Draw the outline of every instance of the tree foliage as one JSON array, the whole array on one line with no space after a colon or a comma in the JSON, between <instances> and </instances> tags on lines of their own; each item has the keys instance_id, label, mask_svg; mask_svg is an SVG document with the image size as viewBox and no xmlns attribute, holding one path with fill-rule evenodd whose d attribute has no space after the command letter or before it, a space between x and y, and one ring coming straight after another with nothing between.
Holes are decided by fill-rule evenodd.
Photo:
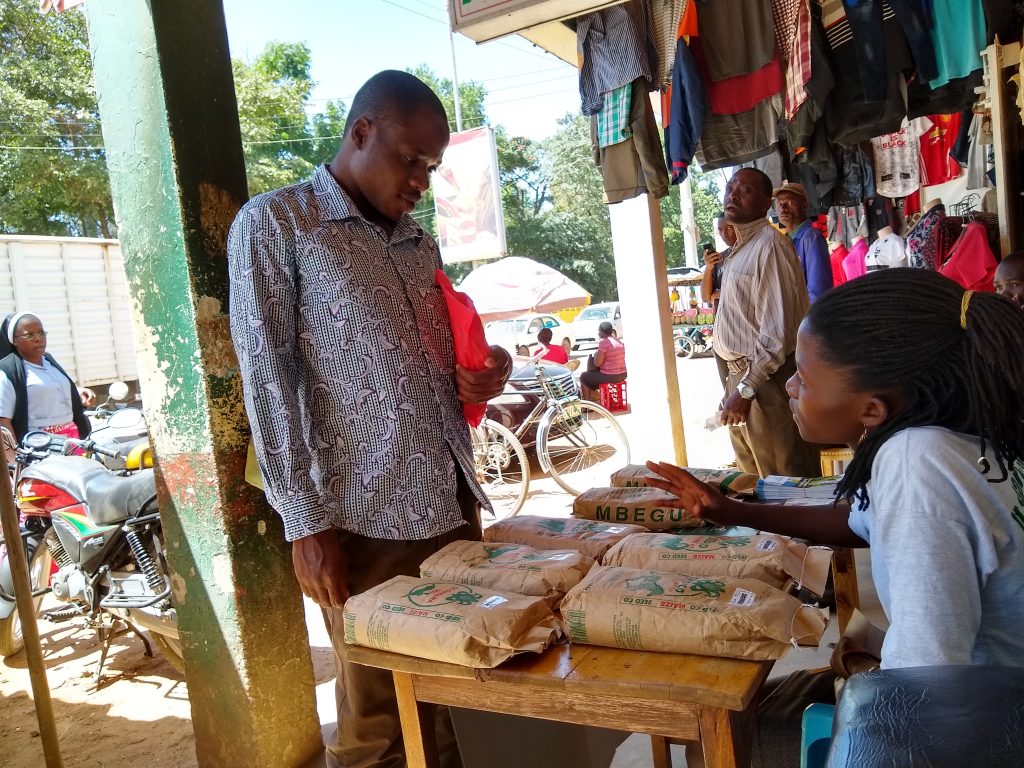
<instances>
[{"instance_id":1,"label":"tree foliage","mask_svg":"<svg viewBox=\"0 0 1024 768\"><path fill-rule=\"evenodd\" d=\"M0 231L55 235L110 236L115 233L112 205L107 178L85 21L83 13L41 14L35 0L12 0L0 4L0 201Z\"/></svg>"}]
</instances>

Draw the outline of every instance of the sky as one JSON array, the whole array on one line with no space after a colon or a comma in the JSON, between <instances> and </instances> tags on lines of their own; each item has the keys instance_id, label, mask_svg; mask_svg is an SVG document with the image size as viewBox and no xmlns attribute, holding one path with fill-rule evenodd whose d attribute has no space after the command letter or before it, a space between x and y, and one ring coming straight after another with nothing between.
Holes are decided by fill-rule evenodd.
<instances>
[{"instance_id":1,"label":"sky","mask_svg":"<svg viewBox=\"0 0 1024 768\"><path fill-rule=\"evenodd\" d=\"M312 53L312 77L317 82L311 106L315 111L330 99L343 99L348 105L362 83L381 69L404 69L426 64L439 76L451 78L452 67L446 18L446 0L313 0L291 3L267 0L224 0L231 56L251 62L270 41L307 43ZM488 92L486 109L492 125L503 125L512 134L542 140L557 131L557 118L580 109L577 70L515 35L480 45L456 32L454 42L459 81L482 81Z\"/></svg>"}]
</instances>

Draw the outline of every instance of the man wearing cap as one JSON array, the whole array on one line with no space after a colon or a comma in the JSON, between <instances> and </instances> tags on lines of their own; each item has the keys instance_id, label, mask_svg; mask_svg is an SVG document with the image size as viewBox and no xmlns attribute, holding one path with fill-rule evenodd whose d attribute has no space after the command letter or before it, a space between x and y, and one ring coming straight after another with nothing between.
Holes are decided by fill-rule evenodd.
<instances>
[{"instance_id":1,"label":"man wearing cap","mask_svg":"<svg viewBox=\"0 0 1024 768\"><path fill-rule=\"evenodd\" d=\"M776 210L780 220L792 240L802 266L811 303L822 294L833 287L833 281L828 247L820 232L812 226L807 214L808 210L808 196L802 184L788 182L773 190Z\"/></svg>"}]
</instances>

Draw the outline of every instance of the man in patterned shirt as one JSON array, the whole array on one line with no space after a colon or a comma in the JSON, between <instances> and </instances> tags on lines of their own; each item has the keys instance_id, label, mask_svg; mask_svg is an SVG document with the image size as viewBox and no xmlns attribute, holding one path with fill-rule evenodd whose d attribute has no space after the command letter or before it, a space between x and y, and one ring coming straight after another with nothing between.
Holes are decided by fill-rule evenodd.
<instances>
[{"instance_id":1,"label":"man in patterned shirt","mask_svg":"<svg viewBox=\"0 0 1024 768\"><path fill-rule=\"evenodd\" d=\"M729 366L721 421L730 426L730 435L740 470L764 476L773 475L816 476L820 467L817 450L802 439L793 418L786 389L788 379L796 373L795 354L797 330L809 307L808 294L801 264L791 240L769 224L766 215L772 200L772 183L767 175L756 169L744 168L736 172L726 186L724 201L725 220L733 225L737 239L723 268L720 302L715 324L715 352Z\"/></svg>"},{"instance_id":2,"label":"man in patterned shirt","mask_svg":"<svg viewBox=\"0 0 1024 768\"><path fill-rule=\"evenodd\" d=\"M283 519L300 588L322 607L334 647L337 668L338 740L328 748L331 765L347 768L397 768L406 764L391 673L347 663L341 610L346 598L401 574L417 575L420 562L454 539L480 538L479 504L488 504L475 476L470 436L460 402L484 402L502 391L512 366L508 354L494 346L484 371L472 372L455 366L450 318L434 275L441 262L436 242L408 215L427 190L449 140L448 118L441 103L425 84L407 73L386 70L371 78L354 97L337 157L316 170L310 181L257 196L240 210L229 235L232 334L242 373L245 401L268 499ZM459 765L449 722L438 729L452 765Z\"/></svg>"}]
</instances>

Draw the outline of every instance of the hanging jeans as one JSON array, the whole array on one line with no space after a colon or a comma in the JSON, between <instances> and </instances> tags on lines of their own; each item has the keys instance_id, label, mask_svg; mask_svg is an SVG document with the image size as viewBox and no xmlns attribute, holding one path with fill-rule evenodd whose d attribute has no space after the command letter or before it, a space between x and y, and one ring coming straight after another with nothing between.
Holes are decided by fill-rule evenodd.
<instances>
[{"instance_id":1,"label":"hanging jeans","mask_svg":"<svg viewBox=\"0 0 1024 768\"><path fill-rule=\"evenodd\" d=\"M887 63L882 0L842 0L853 37L861 83L864 91L865 101L874 103L886 101ZM919 78L925 81L930 81L938 76L934 49L927 22L920 0L887 0L904 33L914 58Z\"/></svg>"}]
</instances>

